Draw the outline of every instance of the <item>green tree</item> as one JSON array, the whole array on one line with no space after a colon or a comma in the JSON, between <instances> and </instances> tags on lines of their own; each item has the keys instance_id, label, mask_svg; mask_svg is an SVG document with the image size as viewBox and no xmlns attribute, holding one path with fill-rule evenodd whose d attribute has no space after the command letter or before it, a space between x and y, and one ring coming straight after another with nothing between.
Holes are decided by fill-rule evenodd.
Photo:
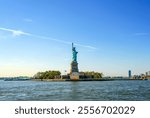
<instances>
[{"instance_id":1,"label":"green tree","mask_svg":"<svg viewBox=\"0 0 150 118\"><path fill-rule=\"evenodd\" d=\"M91 71L87 71L85 72L81 72L85 74L83 75L96 79L102 78L103 74L103 73Z\"/></svg>"},{"instance_id":2,"label":"green tree","mask_svg":"<svg viewBox=\"0 0 150 118\"><path fill-rule=\"evenodd\" d=\"M53 71L49 70L51 71L39 72L36 74L35 74L33 78L36 79L42 79L40 80L47 79L53 79L57 76L60 76L61 74L61 72L60 71L56 71L52 70Z\"/></svg>"}]
</instances>

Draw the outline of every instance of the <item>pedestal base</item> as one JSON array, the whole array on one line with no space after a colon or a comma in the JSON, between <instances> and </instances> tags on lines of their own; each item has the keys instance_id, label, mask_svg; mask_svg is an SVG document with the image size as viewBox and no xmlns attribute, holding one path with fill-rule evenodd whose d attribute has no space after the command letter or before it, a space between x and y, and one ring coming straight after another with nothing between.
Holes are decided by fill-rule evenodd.
<instances>
[{"instance_id":1,"label":"pedestal base","mask_svg":"<svg viewBox=\"0 0 150 118\"><path fill-rule=\"evenodd\" d=\"M79 73L78 72L74 72L70 74L70 79L73 80L79 80Z\"/></svg>"},{"instance_id":2,"label":"pedestal base","mask_svg":"<svg viewBox=\"0 0 150 118\"><path fill-rule=\"evenodd\" d=\"M72 62L71 64L71 68L70 73L77 72L79 72L78 67L78 63L76 62Z\"/></svg>"}]
</instances>

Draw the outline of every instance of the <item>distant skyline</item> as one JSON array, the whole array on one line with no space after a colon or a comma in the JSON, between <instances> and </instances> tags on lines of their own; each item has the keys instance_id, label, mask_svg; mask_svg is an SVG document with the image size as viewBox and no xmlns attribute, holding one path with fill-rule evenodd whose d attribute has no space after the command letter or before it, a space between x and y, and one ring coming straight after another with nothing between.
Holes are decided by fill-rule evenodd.
<instances>
[{"instance_id":1,"label":"distant skyline","mask_svg":"<svg viewBox=\"0 0 150 118\"><path fill-rule=\"evenodd\" d=\"M0 0L0 72L0 77L17 76L32 76L40 71L53 70L60 70L64 74L66 69L69 74L70 70L70 65L72 57L71 52L71 43L74 43L78 52L79 71L95 71L102 72L106 76L128 76L128 71L131 70L133 75L144 73L150 70L150 31L150 0L40 0L36 1L30 0Z\"/></svg>"}]
</instances>

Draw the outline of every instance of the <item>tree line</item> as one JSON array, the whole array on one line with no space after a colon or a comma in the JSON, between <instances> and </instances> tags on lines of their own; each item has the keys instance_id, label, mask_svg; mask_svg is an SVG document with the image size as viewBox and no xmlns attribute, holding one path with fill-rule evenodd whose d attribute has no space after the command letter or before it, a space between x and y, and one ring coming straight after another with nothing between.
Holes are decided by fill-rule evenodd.
<instances>
[{"instance_id":1,"label":"tree line","mask_svg":"<svg viewBox=\"0 0 150 118\"><path fill-rule=\"evenodd\" d=\"M96 79L96 78L99 79L97 78L102 78L103 74L103 73L91 71L88 71L84 72L80 72L83 77L88 77Z\"/></svg>"},{"instance_id":2,"label":"tree line","mask_svg":"<svg viewBox=\"0 0 150 118\"><path fill-rule=\"evenodd\" d=\"M53 70L51 71L50 69L49 71L41 72L37 72L39 73L35 74L33 78L36 79L42 79L40 80L47 79L53 79L57 78L55 77L60 78L61 74L61 73L62 72Z\"/></svg>"},{"instance_id":3,"label":"tree line","mask_svg":"<svg viewBox=\"0 0 150 118\"><path fill-rule=\"evenodd\" d=\"M60 79L61 77L61 72L56 70L57 71L53 70L48 70L50 71L40 72L36 73L33 77L35 79L41 79L39 80L48 79ZM79 72L80 76L80 78L92 78L97 79L102 78L103 74L103 73L91 71L88 71L84 72ZM67 74L64 79L66 78L66 79L70 78L69 74Z\"/></svg>"}]
</instances>

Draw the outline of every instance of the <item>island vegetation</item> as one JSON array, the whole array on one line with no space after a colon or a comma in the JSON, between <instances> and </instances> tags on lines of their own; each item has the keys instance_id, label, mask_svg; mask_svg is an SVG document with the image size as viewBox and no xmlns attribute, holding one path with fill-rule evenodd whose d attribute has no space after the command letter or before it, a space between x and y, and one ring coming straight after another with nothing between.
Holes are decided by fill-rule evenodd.
<instances>
[{"instance_id":1,"label":"island vegetation","mask_svg":"<svg viewBox=\"0 0 150 118\"><path fill-rule=\"evenodd\" d=\"M38 73L34 75L33 79L41 80L42 82L42 80L55 79L61 78L61 72L60 71L50 70L48 71L42 72L38 72Z\"/></svg>"},{"instance_id":2,"label":"island vegetation","mask_svg":"<svg viewBox=\"0 0 150 118\"><path fill-rule=\"evenodd\" d=\"M99 79L103 77L103 73L91 71L88 71L84 72L80 72L81 79L83 75L83 78L88 78Z\"/></svg>"},{"instance_id":3,"label":"island vegetation","mask_svg":"<svg viewBox=\"0 0 150 118\"><path fill-rule=\"evenodd\" d=\"M59 80L62 79L60 80L70 79L70 78L69 74L65 75L61 75L61 72L57 70L48 70L50 71L40 72L36 73L33 77L33 79L43 81L50 81ZM85 72L79 72L80 78L83 79L98 79L102 78L103 74L98 72L91 71L87 71Z\"/></svg>"}]
</instances>

